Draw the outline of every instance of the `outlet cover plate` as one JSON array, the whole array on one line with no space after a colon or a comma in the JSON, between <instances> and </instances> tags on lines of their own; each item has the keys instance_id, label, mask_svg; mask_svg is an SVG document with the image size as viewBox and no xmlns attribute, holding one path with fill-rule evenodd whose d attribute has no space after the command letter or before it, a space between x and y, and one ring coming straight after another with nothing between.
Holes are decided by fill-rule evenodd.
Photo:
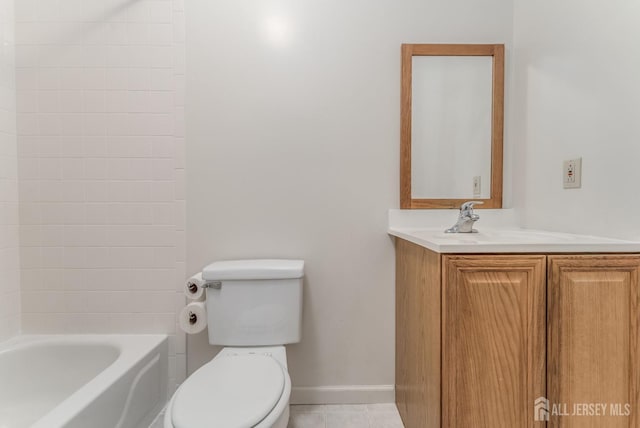
<instances>
[{"instance_id":1,"label":"outlet cover plate","mask_svg":"<svg viewBox=\"0 0 640 428\"><path fill-rule=\"evenodd\" d=\"M565 160L563 163L563 188L568 189L581 188L581 158L575 158L577 159Z\"/></svg>"},{"instance_id":2,"label":"outlet cover plate","mask_svg":"<svg viewBox=\"0 0 640 428\"><path fill-rule=\"evenodd\" d=\"M477 198L481 196L481 176L474 176L473 179L473 194L474 198Z\"/></svg>"}]
</instances>

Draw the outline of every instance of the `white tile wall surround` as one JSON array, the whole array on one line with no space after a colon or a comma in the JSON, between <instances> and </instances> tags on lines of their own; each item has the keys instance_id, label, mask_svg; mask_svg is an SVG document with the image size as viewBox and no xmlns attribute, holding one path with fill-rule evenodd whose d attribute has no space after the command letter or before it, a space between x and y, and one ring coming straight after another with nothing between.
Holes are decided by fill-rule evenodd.
<instances>
[{"instance_id":1,"label":"white tile wall surround","mask_svg":"<svg viewBox=\"0 0 640 428\"><path fill-rule=\"evenodd\" d=\"M172 384L178 383L185 377L185 341L176 326L176 313L185 302L181 293L184 276L184 131L184 20L182 3L169 0L59 0L20 0L16 6L17 123L19 164L22 277L22 315L24 332L167 333L171 335L170 348Z\"/></svg>"},{"instance_id":2,"label":"white tile wall surround","mask_svg":"<svg viewBox=\"0 0 640 428\"><path fill-rule=\"evenodd\" d=\"M0 0L0 342L20 332L20 297L19 241L18 192L16 129L16 91L15 68L14 0Z\"/></svg>"}]
</instances>

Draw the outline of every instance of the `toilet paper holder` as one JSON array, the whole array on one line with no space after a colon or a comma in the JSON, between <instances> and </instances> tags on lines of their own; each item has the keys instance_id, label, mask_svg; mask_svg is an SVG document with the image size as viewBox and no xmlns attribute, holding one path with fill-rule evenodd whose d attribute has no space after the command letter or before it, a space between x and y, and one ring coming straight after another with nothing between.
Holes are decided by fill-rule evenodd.
<instances>
[{"instance_id":1,"label":"toilet paper holder","mask_svg":"<svg viewBox=\"0 0 640 428\"><path fill-rule=\"evenodd\" d=\"M189 321L190 325L194 325L197 321L197 315L194 313L190 311L189 314Z\"/></svg>"},{"instance_id":2,"label":"toilet paper holder","mask_svg":"<svg viewBox=\"0 0 640 428\"><path fill-rule=\"evenodd\" d=\"M203 288L210 288L218 290L221 289L222 283L221 281L213 281L211 282L206 282L203 286Z\"/></svg>"},{"instance_id":3,"label":"toilet paper holder","mask_svg":"<svg viewBox=\"0 0 640 428\"><path fill-rule=\"evenodd\" d=\"M221 289L222 283L221 281L211 281L213 282L208 282L204 283L201 287L207 289L205 288L210 288L218 290ZM187 285L188 290L192 293L196 293L198 289L198 285L197 284L193 282L189 282Z\"/></svg>"}]
</instances>

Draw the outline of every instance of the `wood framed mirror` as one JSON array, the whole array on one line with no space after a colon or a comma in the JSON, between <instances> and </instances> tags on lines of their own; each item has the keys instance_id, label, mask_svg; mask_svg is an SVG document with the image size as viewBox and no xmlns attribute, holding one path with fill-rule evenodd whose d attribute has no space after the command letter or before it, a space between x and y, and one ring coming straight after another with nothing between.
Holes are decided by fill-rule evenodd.
<instances>
[{"instance_id":1,"label":"wood framed mirror","mask_svg":"<svg viewBox=\"0 0 640 428\"><path fill-rule=\"evenodd\" d=\"M400 205L401 209L459 208L462 203L471 199L485 202L479 208L502 208L503 168L504 76L504 44L402 44Z\"/></svg>"}]
</instances>

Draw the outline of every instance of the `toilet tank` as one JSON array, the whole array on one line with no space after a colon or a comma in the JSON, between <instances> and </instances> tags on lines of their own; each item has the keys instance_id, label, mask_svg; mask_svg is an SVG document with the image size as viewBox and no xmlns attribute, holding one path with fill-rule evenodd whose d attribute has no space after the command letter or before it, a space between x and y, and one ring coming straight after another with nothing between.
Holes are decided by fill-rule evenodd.
<instances>
[{"instance_id":1,"label":"toilet tank","mask_svg":"<svg viewBox=\"0 0 640 428\"><path fill-rule=\"evenodd\" d=\"M300 342L301 337L302 303L304 260L236 260L215 262L205 267L202 272L203 279L210 284L206 291L206 301L209 342L214 345L233 346L268 346L281 345Z\"/></svg>"}]
</instances>

